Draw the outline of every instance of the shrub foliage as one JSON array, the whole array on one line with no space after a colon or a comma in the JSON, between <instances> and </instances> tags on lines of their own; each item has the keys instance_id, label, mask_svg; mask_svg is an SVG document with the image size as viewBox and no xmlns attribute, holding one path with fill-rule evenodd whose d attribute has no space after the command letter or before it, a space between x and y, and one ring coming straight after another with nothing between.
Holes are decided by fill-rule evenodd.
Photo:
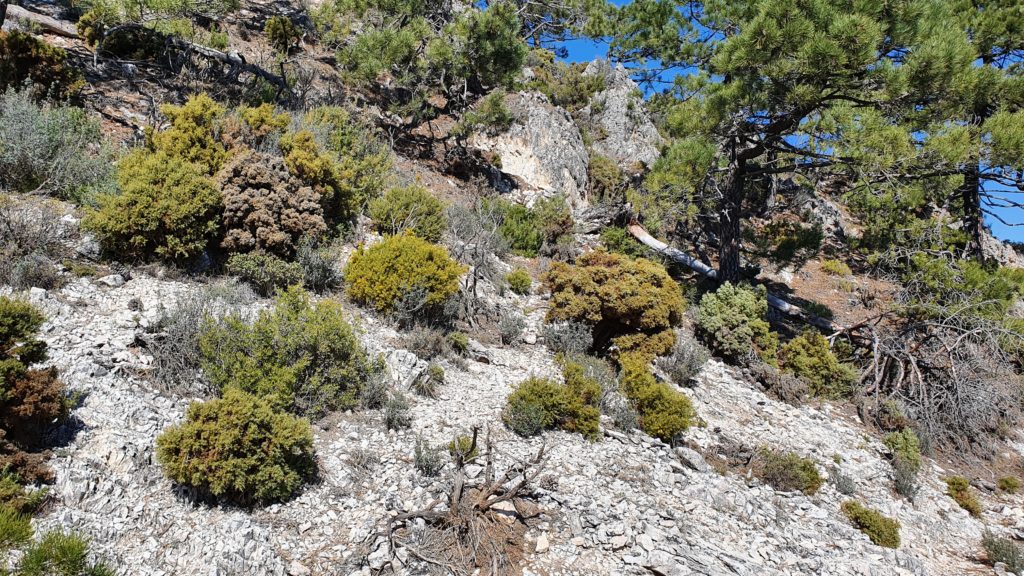
<instances>
[{"instance_id":1,"label":"shrub foliage","mask_svg":"<svg viewBox=\"0 0 1024 576\"><path fill-rule=\"evenodd\" d=\"M621 359L620 387L623 393L639 415L641 429L651 436L670 442L696 422L697 416L690 400L686 395L672 388L666 383L657 381L649 371L646 356L639 354L630 354Z\"/></svg>"},{"instance_id":2,"label":"shrub foliage","mask_svg":"<svg viewBox=\"0 0 1024 576\"><path fill-rule=\"evenodd\" d=\"M769 364L774 364L778 340L776 334L771 331L767 318L767 307L766 292L763 287L751 288L733 285L727 282L716 291L706 293L702 298L698 309L697 328L698 333L715 352L730 360L740 360L753 351Z\"/></svg>"},{"instance_id":3,"label":"shrub foliage","mask_svg":"<svg viewBox=\"0 0 1024 576\"><path fill-rule=\"evenodd\" d=\"M599 423L600 412L598 407L601 393L600 385L594 380L586 377L578 364L567 363L563 369L564 384L550 379L532 377L522 382L508 398L503 414L503 419L510 429L522 436L532 436L549 429L560 429L572 432L578 432L589 439L594 440L600 437Z\"/></svg>"},{"instance_id":4,"label":"shrub foliage","mask_svg":"<svg viewBox=\"0 0 1024 576\"><path fill-rule=\"evenodd\" d=\"M841 506L842 511L855 526L870 538L871 542L879 546L890 548L898 548L900 544L900 525L897 520L889 518L874 510L870 509L855 501L845 501Z\"/></svg>"},{"instance_id":5,"label":"shrub foliage","mask_svg":"<svg viewBox=\"0 0 1024 576\"><path fill-rule=\"evenodd\" d=\"M807 495L811 495L817 492L824 482L813 460L804 458L793 452L783 452L768 448L763 448L759 452L754 468L755 474L765 482L777 490L786 491L800 491Z\"/></svg>"},{"instance_id":6,"label":"shrub foliage","mask_svg":"<svg viewBox=\"0 0 1024 576\"><path fill-rule=\"evenodd\" d=\"M316 467L313 448L313 436L308 421L277 411L264 401L237 388L227 389L222 398L190 405L183 423L168 428L157 439L156 455L168 478L178 483L196 488L214 497L245 505L288 499L303 483L315 473Z\"/></svg>"},{"instance_id":7,"label":"shrub foliage","mask_svg":"<svg viewBox=\"0 0 1024 576\"><path fill-rule=\"evenodd\" d=\"M406 187L392 188L381 197L370 202L369 214L382 234L392 235L411 230L417 236L431 242L438 242L448 225L445 206L443 202L432 195L426 188L416 185Z\"/></svg>"},{"instance_id":8,"label":"shrub foliage","mask_svg":"<svg viewBox=\"0 0 1024 576\"><path fill-rule=\"evenodd\" d=\"M793 374L807 382L811 393L817 396L836 398L849 395L856 380L856 373L854 367L839 362L831 350L827 339L820 332L808 330L782 346L779 354L783 370Z\"/></svg>"}]
</instances>

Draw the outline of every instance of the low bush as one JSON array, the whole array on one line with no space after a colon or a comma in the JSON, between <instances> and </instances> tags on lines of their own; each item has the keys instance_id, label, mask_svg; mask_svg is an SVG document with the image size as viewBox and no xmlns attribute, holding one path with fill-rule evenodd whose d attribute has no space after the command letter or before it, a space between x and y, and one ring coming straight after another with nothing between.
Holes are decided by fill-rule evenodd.
<instances>
[{"instance_id":1,"label":"low bush","mask_svg":"<svg viewBox=\"0 0 1024 576\"><path fill-rule=\"evenodd\" d=\"M439 387L444 384L445 378L445 370L439 365L433 362L428 365L427 369L417 376L412 383L411 388L418 394L430 398L436 398Z\"/></svg>"},{"instance_id":2,"label":"low bush","mask_svg":"<svg viewBox=\"0 0 1024 576\"><path fill-rule=\"evenodd\" d=\"M615 161L608 157L591 151L588 164L588 190L591 201L595 203L604 202L614 202L624 199L624 174ZM621 228L608 227L607 231L618 231L625 234L625 230ZM602 242L607 243L604 229L601 235ZM637 242L633 241L633 245L640 246ZM623 236L617 237L623 240L627 239ZM609 250L615 251L610 246Z\"/></svg>"},{"instance_id":3,"label":"low bush","mask_svg":"<svg viewBox=\"0 0 1024 576\"><path fill-rule=\"evenodd\" d=\"M332 250L328 247L322 246L313 238L308 236L300 240L296 254L295 260L302 269L303 285L308 289L319 293L327 291L337 287L341 280L340 275L335 263L335 257Z\"/></svg>"},{"instance_id":4,"label":"low bush","mask_svg":"<svg viewBox=\"0 0 1024 576\"><path fill-rule=\"evenodd\" d=\"M238 154L218 175L218 182L222 192L224 237L221 245L225 250L244 252L260 250L282 257L292 257L302 237L318 237L327 231L320 194L289 173L280 158L266 154Z\"/></svg>"},{"instance_id":5,"label":"low bush","mask_svg":"<svg viewBox=\"0 0 1024 576\"><path fill-rule=\"evenodd\" d=\"M526 326L526 322L523 316L515 311L501 314L498 324L498 331L502 343L506 345L512 345L519 341Z\"/></svg>"},{"instance_id":6,"label":"low bush","mask_svg":"<svg viewBox=\"0 0 1024 576\"><path fill-rule=\"evenodd\" d=\"M779 351L782 369L795 375L808 383L811 393L816 396L832 398L847 397L852 391L857 375L854 367L839 362L830 349L829 342L820 332L808 330L786 343Z\"/></svg>"},{"instance_id":7,"label":"low bush","mask_svg":"<svg viewBox=\"0 0 1024 576\"><path fill-rule=\"evenodd\" d=\"M520 295L528 295L532 287L532 280L528 271L522 267L518 267L506 274L505 279L506 284L513 293Z\"/></svg>"},{"instance_id":8,"label":"low bush","mask_svg":"<svg viewBox=\"0 0 1024 576\"><path fill-rule=\"evenodd\" d=\"M111 156L104 144L99 122L78 108L34 103L28 90L9 89L0 93L0 188L22 192L41 192L82 203L89 202L95 194L112 188L114 183Z\"/></svg>"},{"instance_id":9,"label":"low bush","mask_svg":"<svg viewBox=\"0 0 1024 576\"><path fill-rule=\"evenodd\" d=\"M581 322L591 326L595 349L604 350L615 344L621 353L638 352L652 356L667 353L674 343L675 335L672 328L681 321L685 305L680 287L661 265L644 259L633 260L617 254L595 251L579 257L575 266L559 262L554 263L542 279L551 294L550 307L547 317L548 322Z\"/></svg>"},{"instance_id":10,"label":"low bush","mask_svg":"<svg viewBox=\"0 0 1024 576\"><path fill-rule=\"evenodd\" d=\"M670 443L679 435L695 423L698 418L690 400L686 395L655 379L649 371L645 355L632 354L621 358L620 388L638 414L640 428L649 435Z\"/></svg>"},{"instance_id":11,"label":"low bush","mask_svg":"<svg viewBox=\"0 0 1024 576\"><path fill-rule=\"evenodd\" d=\"M758 453L753 470L757 477L777 490L784 491L800 491L807 495L814 495L823 484L823 480L813 460L804 458L793 452L785 452L763 447Z\"/></svg>"},{"instance_id":12,"label":"low bush","mask_svg":"<svg viewBox=\"0 0 1024 576\"><path fill-rule=\"evenodd\" d=\"M299 414L318 416L330 410L350 409L356 406L360 389L376 369L361 345L340 304L325 299L312 304L308 295L300 287L292 287L279 294L271 310L263 310L251 325L236 313L219 320L210 320L200 338L203 371L216 389L238 388L258 396L271 404Z\"/></svg>"},{"instance_id":13,"label":"low bush","mask_svg":"<svg viewBox=\"0 0 1024 576\"><path fill-rule=\"evenodd\" d=\"M838 468L833 468L829 476L831 482L839 493L848 496L853 495L856 491L856 484L854 479L844 473Z\"/></svg>"},{"instance_id":14,"label":"low bush","mask_svg":"<svg viewBox=\"0 0 1024 576\"><path fill-rule=\"evenodd\" d=\"M967 479L961 476L953 476L943 479L947 486L946 494L952 498L957 504L972 516L977 517L981 517L982 511L980 502L978 501L975 493Z\"/></svg>"},{"instance_id":15,"label":"low bush","mask_svg":"<svg viewBox=\"0 0 1024 576\"><path fill-rule=\"evenodd\" d=\"M599 236L601 242L608 251L626 256L632 258L642 258L647 256L650 251L623 228L617 227L606 227L601 232Z\"/></svg>"},{"instance_id":16,"label":"low bush","mask_svg":"<svg viewBox=\"0 0 1024 576\"><path fill-rule=\"evenodd\" d=\"M527 257L535 257L539 255L550 256L557 256L559 244L565 244L573 231L574 225L569 206L564 197L559 195L553 197L540 199L530 208L517 204L501 203L502 221L498 230L514 253Z\"/></svg>"},{"instance_id":17,"label":"low bush","mask_svg":"<svg viewBox=\"0 0 1024 576\"><path fill-rule=\"evenodd\" d=\"M773 396L785 402L795 406L801 405L810 395L809 388L806 382L793 375L779 370L777 366L765 362L759 358L754 358L748 363L747 368L755 381L759 383Z\"/></svg>"},{"instance_id":18,"label":"low bush","mask_svg":"<svg viewBox=\"0 0 1024 576\"><path fill-rule=\"evenodd\" d=\"M556 322L544 324L543 335L546 344L550 351L556 354L564 354L572 357L584 355L593 347L593 336L591 327L583 322L568 321L570 322Z\"/></svg>"},{"instance_id":19,"label":"low bush","mask_svg":"<svg viewBox=\"0 0 1024 576\"><path fill-rule=\"evenodd\" d=\"M1004 564L1007 571L1011 573L1018 574L1024 571L1024 548L1017 542L1009 538L997 536L986 530L982 540L982 546L985 550L988 563L992 565L1000 563Z\"/></svg>"},{"instance_id":20,"label":"low bush","mask_svg":"<svg viewBox=\"0 0 1024 576\"><path fill-rule=\"evenodd\" d=\"M18 89L28 84L35 99L50 97L56 100L63 100L75 95L84 83L80 72L68 64L66 50L53 46L28 33L17 30L10 31L0 31L0 94L11 88Z\"/></svg>"},{"instance_id":21,"label":"low bush","mask_svg":"<svg viewBox=\"0 0 1024 576\"><path fill-rule=\"evenodd\" d=\"M417 435L414 451L414 464L416 469L424 476L433 477L437 476L443 468L445 463L443 456L443 448L432 447L421 437Z\"/></svg>"},{"instance_id":22,"label":"low bush","mask_svg":"<svg viewBox=\"0 0 1024 576\"><path fill-rule=\"evenodd\" d=\"M675 343L671 351L668 355L658 359L657 364L676 384L685 385L693 378L697 376L710 357L710 354L706 348L694 339L684 334L677 334Z\"/></svg>"},{"instance_id":23,"label":"low bush","mask_svg":"<svg viewBox=\"0 0 1024 576\"><path fill-rule=\"evenodd\" d=\"M410 186L390 189L381 197L370 202L369 207L369 214L382 234L392 235L411 230L417 236L430 242L438 242L448 226L445 204L420 185Z\"/></svg>"},{"instance_id":24,"label":"low bush","mask_svg":"<svg viewBox=\"0 0 1024 576\"><path fill-rule=\"evenodd\" d=\"M461 356L467 354L469 350L469 340L468 335L463 332L456 331L448 334L447 339L447 343L455 353Z\"/></svg>"},{"instance_id":25,"label":"low bush","mask_svg":"<svg viewBox=\"0 0 1024 576\"><path fill-rule=\"evenodd\" d=\"M846 263L836 259L826 259L821 262L821 270L827 274L834 276L839 276L843 277L852 275L852 271Z\"/></svg>"},{"instance_id":26,"label":"low bush","mask_svg":"<svg viewBox=\"0 0 1024 576\"><path fill-rule=\"evenodd\" d=\"M17 473L13 472L11 466L0 469L0 512L11 511L19 515L29 515L35 513L47 499L49 493L48 489L30 489L26 487L25 483ZM2 543L4 528L0 526L0 549L4 548ZM1 526L4 520L0 520Z\"/></svg>"},{"instance_id":27,"label":"low bush","mask_svg":"<svg viewBox=\"0 0 1024 576\"><path fill-rule=\"evenodd\" d=\"M567 363L563 370L565 382L559 383L550 379L532 377L520 383L515 391L509 396L503 414L503 419L508 427L521 436L533 436L550 429L560 429L572 432L578 432L588 439L595 440L600 436L599 424L600 414L598 407L601 389L598 383L584 375L578 365Z\"/></svg>"},{"instance_id":28,"label":"low bush","mask_svg":"<svg viewBox=\"0 0 1024 576\"><path fill-rule=\"evenodd\" d=\"M848 519L876 545L894 549L900 546L900 525L897 520L889 518L874 510L868 508L853 500L842 503L841 508Z\"/></svg>"},{"instance_id":29,"label":"low bush","mask_svg":"<svg viewBox=\"0 0 1024 576\"><path fill-rule=\"evenodd\" d=\"M429 309L438 307L455 294L459 287L459 278L467 269L450 258L446 250L410 234L389 237L368 248L361 246L352 254L344 273L348 293L355 301L371 305L380 312L391 313L402 297L416 289L424 292L423 307Z\"/></svg>"},{"instance_id":30,"label":"low bush","mask_svg":"<svg viewBox=\"0 0 1024 576\"><path fill-rule=\"evenodd\" d=\"M289 499L316 470L312 431L307 421L275 410L270 404L237 388L228 388L221 399L190 404L183 423L170 427L157 437L156 455L167 477L177 483L196 488L209 495L243 505Z\"/></svg>"},{"instance_id":31,"label":"low bush","mask_svg":"<svg viewBox=\"0 0 1024 576\"><path fill-rule=\"evenodd\" d=\"M1021 489L1021 483L1020 479L1014 476L1005 476L998 479L997 485L999 490L1007 494L1015 494Z\"/></svg>"},{"instance_id":32,"label":"low bush","mask_svg":"<svg viewBox=\"0 0 1024 576\"><path fill-rule=\"evenodd\" d=\"M104 248L121 259L146 260L154 256L167 261L187 261L200 255L217 235L222 205L220 195L210 179L195 165L173 156L136 150L121 160L118 165L119 194L101 195L98 199L98 208L89 212L82 223L84 227L97 233Z\"/></svg>"},{"instance_id":33,"label":"low bush","mask_svg":"<svg viewBox=\"0 0 1024 576\"><path fill-rule=\"evenodd\" d=\"M169 120L170 126L166 129L158 132L150 130L147 134L147 145L150 150L178 161L194 164L205 175L212 176L218 172L228 157L228 152L219 137L220 124L226 110L205 93L190 96L184 105L163 104L159 110Z\"/></svg>"},{"instance_id":34,"label":"low bush","mask_svg":"<svg viewBox=\"0 0 1024 576\"><path fill-rule=\"evenodd\" d=\"M464 113L462 119L453 131L455 135L463 137L477 131L495 135L507 131L514 121L515 117L506 104L506 92L499 89L481 98L475 106Z\"/></svg>"},{"instance_id":35,"label":"low bush","mask_svg":"<svg viewBox=\"0 0 1024 576\"><path fill-rule=\"evenodd\" d=\"M394 393L384 406L384 419L387 430L397 430L406 429L410 427L412 423L412 417L410 413L410 405L405 396L400 393Z\"/></svg>"},{"instance_id":36,"label":"low bush","mask_svg":"<svg viewBox=\"0 0 1024 576\"><path fill-rule=\"evenodd\" d=\"M902 458L897 458L892 461L894 476L894 486L896 493L909 500L913 501L920 489L920 484L918 480L918 468L908 461Z\"/></svg>"},{"instance_id":37,"label":"low bush","mask_svg":"<svg viewBox=\"0 0 1024 576\"><path fill-rule=\"evenodd\" d=\"M275 256L260 252L253 252L242 254L232 254L224 265L227 273L237 277L250 286L257 293L263 296L272 296L276 291L284 289L290 286L302 285L304 277L302 268L297 262L289 262Z\"/></svg>"},{"instance_id":38,"label":"low bush","mask_svg":"<svg viewBox=\"0 0 1024 576\"><path fill-rule=\"evenodd\" d=\"M697 332L713 351L732 361L742 360L752 352L769 364L774 364L778 338L771 330L767 319L767 307L766 292L763 287L751 288L733 285L727 282L716 291L706 293L700 301L697 318Z\"/></svg>"},{"instance_id":39,"label":"low bush","mask_svg":"<svg viewBox=\"0 0 1024 576\"><path fill-rule=\"evenodd\" d=\"M153 358L152 378L166 391L190 397L211 395L213 391L208 389L200 371L202 354L199 343L201 334L210 318L219 318L231 313L239 311L240 307L251 304L255 299L253 292L247 285L232 280L221 283L216 283L181 296L160 318L152 328L153 334L146 339L147 347Z\"/></svg>"}]
</instances>

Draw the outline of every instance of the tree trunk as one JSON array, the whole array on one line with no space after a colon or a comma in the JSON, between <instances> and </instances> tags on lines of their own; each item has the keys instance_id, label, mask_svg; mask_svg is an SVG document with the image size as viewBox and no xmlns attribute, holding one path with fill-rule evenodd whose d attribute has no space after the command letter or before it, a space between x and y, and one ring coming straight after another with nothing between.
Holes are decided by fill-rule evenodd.
<instances>
[{"instance_id":1,"label":"tree trunk","mask_svg":"<svg viewBox=\"0 0 1024 576\"><path fill-rule=\"evenodd\" d=\"M718 277L721 281L736 284L740 279L741 218L745 184L746 160L733 158L734 164L725 183L722 199L719 204L719 270Z\"/></svg>"},{"instance_id":2,"label":"tree trunk","mask_svg":"<svg viewBox=\"0 0 1024 576\"><path fill-rule=\"evenodd\" d=\"M6 15L7 10L8 0L0 0L0 27L1 29L5 21Z\"/></svg>"},{"instance_id":3,"label":"tree trunk","mask_svg":"<svg viewBox=\"0 0 1024 576\"><path fill-rule=\"evenodd\" d=\"M982 243L983 217L981 206L981 191L980 168L977 159L972 159L971 163L963 173L963 181L960 187L960 194L962 202L962 226L968 237L964 257L980 261L984 258Z\"/></svg>"}]
</instances>

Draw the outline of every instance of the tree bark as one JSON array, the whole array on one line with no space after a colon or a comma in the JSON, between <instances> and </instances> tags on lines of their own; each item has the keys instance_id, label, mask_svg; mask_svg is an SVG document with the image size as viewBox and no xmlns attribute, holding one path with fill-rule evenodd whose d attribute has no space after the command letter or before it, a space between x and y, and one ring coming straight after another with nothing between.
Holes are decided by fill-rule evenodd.
<instances>
[{"instance_id":1,"label":"tree bark","mask_svg":"<svg viewBox=\"0 0 1024 576\"><path fill-rule=\"evenodd\" d=\"M74 26L60 21L48 16L30 11L16 5L7 6L6 0L0 0L0 6L4 6L10 17L24 20L32 22L45 32L69 38L79 38Z\"/></svg>"},{"instance_id":2,"label":"tree bark","mask_svg":"<svg viewBox=\"0 0 1024 576\"><path fill-rule=\"evenodd\" d=\"M7 10L8 0L0 0L0 27L1 29L5 21L6 15Z\"/></svg>"},{"instance_id":3,"label":"tree bark","mask_svg":"<svg viewBox=\"0 0 1024 576\"><path fill-rule=\"evenodd\" d=\"M733 157L732 161L733 165L730 171L724 187L722 198L719 203L719 267L718 278L724 282L737 283L740 279L741 218L746 174L746 160Z\"/></svg>"},{"instance_id":4,"label":"tree bark","mask_svg":"<svg viewBox=\"0 0 1024 576\"><path fill-rule=\"evenodd\" d=\"M984 256L982 243L983 217L981 206L981 190L980 167L977 159L972 159L971 164L963 171L963 181L960 187L960 194L962 202L962 226L968 237L964 256L979 261L983 260Z\"/></svg>"}]
</instances>

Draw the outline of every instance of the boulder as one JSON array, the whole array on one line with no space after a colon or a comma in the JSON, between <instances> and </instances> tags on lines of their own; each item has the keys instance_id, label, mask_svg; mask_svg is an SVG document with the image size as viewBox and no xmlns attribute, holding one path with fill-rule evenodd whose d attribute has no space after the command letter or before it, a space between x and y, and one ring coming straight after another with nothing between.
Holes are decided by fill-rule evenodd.
<instances>
[{"instance_id":1,"label":"boulder","mask_svg":"<svg viewBox=\"0 0 1024 576\"><path fill-rule=\"evenodd\" d=\"M589 76L604 76L606 87L591 98L591 103L581 111L582 118L593 127L592 134L604 136L594 140L593 147L595 151L612 159L626 172L635 172L638 164L651 165L659 156L663 139L644 108L642 93L622 65L613 66L608 60L596 59L589 64L583 74Z\"/></svg>"}]
</instances>

